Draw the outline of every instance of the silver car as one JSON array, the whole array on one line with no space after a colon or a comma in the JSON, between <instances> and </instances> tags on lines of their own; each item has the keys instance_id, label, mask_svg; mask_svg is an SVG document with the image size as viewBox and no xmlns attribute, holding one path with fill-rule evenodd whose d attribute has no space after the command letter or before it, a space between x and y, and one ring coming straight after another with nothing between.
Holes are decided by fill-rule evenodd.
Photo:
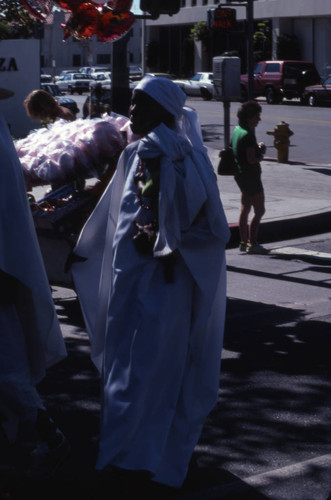
<instances>
[{"instance_id":1,"label":"silver car","mask_svg":"<svg viewBox=\"0 0 331 500\"><path fill-rule=\"evenodd\" d=\"M213 92L213 73L209 72L197 72L191 79L183 80L177 79L173 81L189 96L200 96L206 99L211 99Z\"/></svg>"},{"instance_id":2,"label":"silver car","mask_svg":"<svg viewBox=\"0 0 331 500\"><path fill-rule=\"evenodd\" d=\"M88 92L90 87L90 83L94 81L93 78L85 74L79 73L69 73L65 75L63 80L58 82L58 86L62 91L66 91L71 94L78 93L80 96L84 92Z\"/></svg>"}]
</instances>

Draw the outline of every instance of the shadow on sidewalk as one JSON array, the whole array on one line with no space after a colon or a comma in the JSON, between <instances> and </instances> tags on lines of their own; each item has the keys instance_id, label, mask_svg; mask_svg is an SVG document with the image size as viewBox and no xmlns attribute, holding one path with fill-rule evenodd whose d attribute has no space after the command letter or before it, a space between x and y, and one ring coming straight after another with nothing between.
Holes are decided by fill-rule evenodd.
<instances>
[{"instance_id":1,"label":"shadow on sidewalk","mask_svg":"<svg viewBox=\"0 0 331 500\"><path fill-rule=\"evenodd\" d=\"M219 466L242 478L254 476L302 462L316 456L328 455L331 450L331 436L329 425L331 395L331 371L329 357L331 347L330 322L317 320L306 320L303 311L247 301L229 299L218 403L208 418L196 450L201 464L210 468ZM310 484L321 491L321 496L311 498L323 498L323 493L328 487L325 469L311 465L306 471L301 485L296 484L295 497L299 499L304 484ZM277 497L277 488L281 487L282 481L278 481L279 485L273 484L273 498Z\"/></svg>"},{"instance_id":2,"label":"shadow on sidewalk","mask_svg":"<svg viewBox=\"0 0 331 500\"><path fill-rule=\"evenodd\" d=\"M322 455L330 452L329 411L330 405L331 373L329 359L331 341L329 324L322 321L304 321L303 311L279 307L229 299L219 398L204 427L184 487L181 491L154 496L152 500L171 499L194 500L260 500L268 498L247 484L244 479L304 459L317 453ZM65 322L70 322L80 334L66 339L68 358L51 369L39 389L50 412L71 443L71 454L53 479L38 482L20 479L0 478L0 482L10 492L0 500L25 500L30 497L36 500L103 500L102 496L94 494L100 487L98 476L94 470L97 453L99 434L100 390L99 376L90 359L89 340L81 328L81 317L74 299L56 301ZM105 498L123 500L127 497L115 494L116 486L109 483ZM306 480L321 481L322 472L312 468ZM140 497L138 490L130 499Z\"/></svg>"}]
</instances>

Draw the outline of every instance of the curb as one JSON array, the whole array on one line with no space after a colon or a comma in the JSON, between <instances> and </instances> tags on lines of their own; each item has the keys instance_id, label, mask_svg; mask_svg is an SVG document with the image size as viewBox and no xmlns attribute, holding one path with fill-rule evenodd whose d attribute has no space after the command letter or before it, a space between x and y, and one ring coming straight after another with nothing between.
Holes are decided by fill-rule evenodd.
<instances>
[{"instance_id":1,"label":"curb","mask_svg":"<svg viewBox=\"0 0 331 500\"><path fill-rule=\"evenodd\" d=\"M331 210L329 211L296 218L282 219L277 219L264 222L262 220L259 232L260 236L260 241L264 243L268 243L282 240L286 240L323 233L331 231ZM231 235L228 243L227 248L234 248L239 245L240 240L238 224L233 223L229 225Z\"/></svg>"}]
</instances>

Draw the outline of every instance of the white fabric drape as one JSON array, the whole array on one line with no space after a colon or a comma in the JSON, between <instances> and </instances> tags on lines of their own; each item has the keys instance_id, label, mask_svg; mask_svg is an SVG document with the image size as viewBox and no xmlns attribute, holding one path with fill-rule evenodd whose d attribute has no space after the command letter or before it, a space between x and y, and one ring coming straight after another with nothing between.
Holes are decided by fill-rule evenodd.
<instances>
[{"instance_id":1,"label":"white fabric drape","mask_svg":"<svg viewBox=\"0 0 331 500\"><path fill-rule=\"evenodd\" d=\"M8 294L4 289L5 299L0 305L0 410L6 417L6 431L10 439L15 440L19 422L23 420L33 422L37 419L37 409L44 407L35 385L45 376L46 368L63 359L67 354L52 298L37 238L25 187L22 167L18 159L14 145L4 118L0 115L0 203L1 207L0 218L0 270L16 279L17 286L15 296L8 300Z\"/></svg>"},{"instance_id":2,"label":"white fabric drape","mask_svg":"<svg viewBox=\"0 0 331 500\"><path fill-rule=\"evenodd\" d=\"M116 173L80 236L75 252L88 260L73 264L73 276L91 341L93 359L103 378L102 424L99 455L97 467L102 468L110 464L129 469L145 469L151 472L154 480L173 486L181 486L186 474L189 461L206 416L212 408L217 398L226 301L225 246L230 234L220 199L215 175L204 149L193 149L187 140L162 124L144 138L128 146L121 156ZM153 256L143 256L136 251L132 241L134 230L133 220L139 217L142 209L137 201L134 177L139 159L160 156L159 230ZM165 283L162 256L175 255L174 283Z\"/></svg>"},{"instance_id":3,"label":"white fabric drape","mask_svg":"<svg viewBox=\"0 0 331 500\"><path fill-rule=\"evenodd\" d=\"M0 269L17 279L20 284L19 298L16 307L22 322L26 342L32 381L36 383L44 377L46 368L66 357L66 350L56 313L38 242L25 187L22 169L14 145L4 118L0 115L0 202L1 206L0 227Z\"/></svg>"}]
</instances>

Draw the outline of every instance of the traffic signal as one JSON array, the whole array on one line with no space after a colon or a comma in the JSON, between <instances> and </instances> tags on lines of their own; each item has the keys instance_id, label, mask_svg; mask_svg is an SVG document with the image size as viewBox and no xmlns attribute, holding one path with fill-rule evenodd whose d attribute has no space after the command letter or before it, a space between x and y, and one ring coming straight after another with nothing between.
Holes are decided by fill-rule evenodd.
<instances>
[{"instance_id":1,"label":"traffic signal","mask_svg":"<svg viewBox=\"0 0 331 500\"><path fill-rule=\"evenodd\" d=\"M147 12L153 16L153 17L157 17L161 14L166 14L170 16L179 12L180 8L180 0L140 0L140 8L143 12Z\"/></svg>"},{"instance_id":2,"label":"traffic signal","mask_svg":"<svg viewBox=\"0 0 331 500\"><path fill-rule=\"evenodd\" d=\"M219 8L214 9L213 16L213 27L216 28L220 28L226 30L231 30L235 29L236 25L236 10L231 8L217 7Z\"/></svg>"}]
</instances>

